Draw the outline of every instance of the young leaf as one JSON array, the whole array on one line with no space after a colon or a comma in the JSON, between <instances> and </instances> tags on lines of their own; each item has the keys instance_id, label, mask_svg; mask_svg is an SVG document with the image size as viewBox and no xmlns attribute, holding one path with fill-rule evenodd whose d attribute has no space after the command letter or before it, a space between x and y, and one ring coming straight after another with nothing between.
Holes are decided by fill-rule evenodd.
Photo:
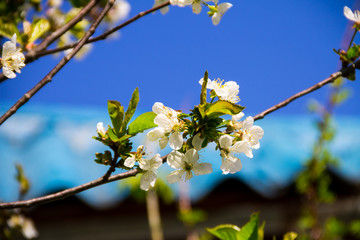
<instances>
[{"instance_id":1,"label":"young leaf","mask_svg":"<svg viewBox=\"0 0 360 240\"><path fill-rule=\"evenodd\" d=\"M241 229L237 236L240 237L237 239L250 240L258 240L258 213L251 214L250 221L245 224Z\"/></svg>"},{"instance_id":2,"label":"young leaf","mask_svg":"<svg viewBox=\"0 0 360 240\"><path fill-rule=\"evenodd\" d=\"M205 114L210 117L219 116L226 114L233 115L235 115L241 112L245 107L226 101L222 100L219 100L211 105L206 111Z\"/></svg>"},{"instance_id":3,"label":"young leaf","mask_svg":"<svg viewBox=\"0 0 360 240\"><path fill-rule=\"evenodd\" d=\"M122 126L124 114L124 109L118 101L109 100L108 103L108 109L109 115L111 119L112 124L115 131L116 136L120 137L120 130Z\"/></svg>"},{"instance_id":4,"label":"young leaf","mask_svg":"<svg viewBox=\"0 0 360 240\"><path fill-rule=\"evenodd\" d=\"M133 93L127 111L126 110L124 120L122 132L126 127L126 126L129 122L134 114L138 104L139 100L139 95L138 88L136 88Z\"/></svg>"},{"instance_id":5,"label":"young leaf","mask_svg":"<svg viewBox=\"0 0 360 240\"><path fill-rule=\"evenodd\" d=\"M347 52L347 57L348 61L352 61L351 62L355 60L355 59L359 57L359 45L354 44Z\"/></svg>"},{"instance_id":6,"label":"young leaf","mask_svg":"<svg viewBox=\"0 0 360 240\"><path fill-rule=\"evenodd\" d=\"M37 20L33 22L31 29L32 29L32 32L29 38L28 43L31 43L35 41L48 31L50 28L50 24L48 20L44 19L37 19Z\"/></svg>"},{"instance_id":7,"label":"young leaf","mask_svg":"<svg viewBox=\"0 0 360 240\"><path fill-rule=\"evenodd\" d=\"M212 234L218 238L222 240L246 240L244 239L239 238L238 234L240 230L240 229L238 226L229 224L222 224L224 225L219 225L213 228L207 228L207 231Z\"/></svg>"},{"instance_id":8,"label":"young leaf","mask_svg":"<svg viewBox=\"0 0 360 240\"><path fill-rule=\"evenodd\" d=\"M203 82L201 90L200 100L200 104L203 104L207 102L207 88L206 88L208 81L208 72L206 71L204 75Z\"/></svg>"},{"instance_id":9,"label":"young leaf","mask_svg":"<svg viewBox=\"0 0 360 240\"><path fill-rule=\"evenodd\" d=\"M143 132L143 131L157 126L154 122L156 115L154 112L146 112L137 117L134 121L129 124L128 129L128 134L133 136L137 134L138 133Z\"/></svg>"},{"instance_id":10,"label":"young leaf","mask_svg":"<svg viewBox=\"0 0 360 240\"><path fill-rule=\"evenodd\" d=\"M16 33L18 37L17 40L20 40L19 36L20 36L19 32L16 25L15 24L10 22L7 23L3 22L0 18L0 35L6 37L6 38L11 39L14 33Z\"/></svg>"},{"instance_id":11,"label":"young leaf","mask_svg":"<svg viewBox=\"0 0 360 240\"><path fill-rule=\"evenodd\" d=\"M284 235L283 240L295 240L297 238L298 234L294 232L289 232Z\"/></svg>"},{"instance_id":12,"label":"young leaf","mask_svg":"<svg viewBox=\"0 0 360 240\"><path fill-rule=\"evenodd\" d=\"M108 134L110 138L113 142L118 142L119 140L119 139L115 133L114 132L112 128L110 127L109 126L108 133Z\"/></svg>"}]
</instances>

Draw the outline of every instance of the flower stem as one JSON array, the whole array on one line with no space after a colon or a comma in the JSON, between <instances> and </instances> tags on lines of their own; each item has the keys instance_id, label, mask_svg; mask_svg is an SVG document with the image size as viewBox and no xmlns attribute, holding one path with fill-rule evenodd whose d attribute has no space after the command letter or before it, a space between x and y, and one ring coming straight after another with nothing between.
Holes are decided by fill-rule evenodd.
<instances>
[{"instance_id":1,"label":"flower stem","mask_svg":"<svg viewBox=\"0 0 360 240\"><path fill-rule=\"evenodd\" d=\"M350 42L347 50L349 50L350 49L354 39L358 30L356 26L354 33Z\"/></svg>"}]
</instances>

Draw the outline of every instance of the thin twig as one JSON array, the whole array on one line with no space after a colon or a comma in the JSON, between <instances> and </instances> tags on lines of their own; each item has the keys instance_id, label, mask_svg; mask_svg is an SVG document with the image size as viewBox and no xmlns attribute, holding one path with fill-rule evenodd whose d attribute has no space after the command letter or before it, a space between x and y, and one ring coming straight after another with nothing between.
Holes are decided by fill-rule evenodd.
<instances>
[{"instance_id":1,"label":"thin twig","mask_svg":"<svg viewBox=\"0 0 360 240\"><path fill-rule=\"evenodd\" d=\"M101 177L97 179L81 185L71 188L52 194L40 197L22 201L18 201L5 203L0 203L0 209L9 209L29 207L35 206L54 201L63 199L76 194L95 187L111 182L135 176L141 171L137 169L134 169L129 171L111 176L107 178ZM168 155L162 156L163 164L166 160Z\"/></svg>"},{"instance_id":2,"label":"thin twig","mask_svg":"<svg viewBox=\"0 0 360 240\"><path fill-rule=\"evenodd\" d=\"M53 76L64 67L75 54L82 48L85 43L91 36L95 31L97 27L110 9L114 3L115 0L109 0L107 4L91 26L84 36L77 44L70 53L61 60L45 77L30 90L13 105L5 114L0 117L0 126L4 122L11 116L33 96L41 89L52 80Z\"/></svg>"},{"instance_id":3,"label":"thin twig","mask_svg":"<svg viewBox=\"0 0 360 240\"><path fill-rule=\"evenodd\" d=\"M254 116L254 120L258 120L263 118L267 115L287 105L291 102L320 88L327 84L334 82L338 77L342 76L346 76L349 72L354 70L355 68L360 66L360 60L359 60L354 63L338 72L331 74L331 76L308 88L300 92L299 92L285 100L273 106L258 114Z\"/></svg>"},{"instance_id":4,"label":"thin twig","mask_svg":"<svg viewBox=\"0 0 360 240\"><path fill-rule=\"evenodd\" d=\"M170 5L170 1L160 5L139 13L132 18L117 26L113 28L94 38L88 39L85 44L86 44L106 39L108 36L122 28L139 19L144 16L145 16L166 6ZM32 62L41 57L48 55L66 50L75 47L77 43L73 43L73 44L66 45L61 47L49 50L45 50L43 49L38 51L30 52L25 55L25 63L27 64ZM1 72L0 77L0 83L1 83L8 79Z\"/></svg>"},{"instance_id":5,"label":"thin twig","mask_svg":"<svg viewBox=\"0 0 360 240\"><path fill-rule=\"evenodd\" d=\"M32 62L38 58L37 53L42 51L46 49L49 45L55 41L62 35L76 24L83 19L83 18L96 4L99 0L92 0L73 18L68 22L60 28L48 36L34 49L28 52L25 56L25 62L26 64ZM5 75L1 73L0 76L0 83L3 82L8 79Z\"/></svg>"},{"instance_id":6,"label":"thin twig","mask_svg":"<svg viewBox=\"0 0 360 240\"><path fill-rule=\"evenodd\" d=\"M67 31L74 26L80 21L81 21L86 14L96 5L99 0L91 0L77 15L68 22L45 38L34 50L36 52L41 51L45 49L52 43L55 41L62 35ZM30 51L27 55L28 58L31 58L31 53Z\"/></svg>"},{"instance_id":7,"label":"thin twig","mask_svg":"<svg viewBox=\"0 0 360 240\"><path fill-rule=\"evenodd\" d=\"M8 209L28 207L34 206L54 201L63 199L81 192L107 183L135 176L140 172L138 169L134 169L127 172L122 173L111 176L106 180L102 177L84 184L71 188L52 194L28 200L5 203L0 203L0 209Z\"/></svg>"},{"instance_id":8,"label":"thin twig","mask_svg":"<svg viewBox=\"0 0 360 240\"><path fill-rule=\"evenodd\" d=\"M108 36L135 21L145 16L166 6L170 5L170 1L160 5L139 13L133 17L119 25L111 29L96 37L92 38L87 41L86 40L86 44L106 39ZM69 44L61 47L49 50L40 51L36 54L36 58L66 50L72 48L77 44L75 43L71 44Z\"/></svg>"}]
</instances>

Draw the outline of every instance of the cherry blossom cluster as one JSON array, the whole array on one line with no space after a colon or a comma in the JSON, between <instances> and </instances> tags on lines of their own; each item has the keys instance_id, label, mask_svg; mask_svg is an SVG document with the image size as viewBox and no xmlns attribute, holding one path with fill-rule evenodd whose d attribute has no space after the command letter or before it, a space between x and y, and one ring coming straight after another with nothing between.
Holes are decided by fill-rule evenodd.
<instances>
[{"instance_id":1,"label":"cherry blossom cluster","mask_svg":"<svg viewBox=\"0 0 360 240\"><path fill-rule=\"evenodd\" d=\"M150 124L151 126L143 129L155 128L147 132L146 139L158 143L161 150L168 146L173 150L166 157L167 164L174 169L166 178L169 183L190 180L192 177L211 173L213 169L211 164L200 161L201 150L207 147L208 143L214 142L219 150L222 160L221 169L224 174L233 174L241 170L242 165L238 155L242 154L250 158L254 157L251 150L260 148L260 140L264 133L262 128L254 125L254 119L250 116L241 121L244 114L241 110L245 108L237 104L240 100L239 95L239 85L233 81L225 82L219 79L209 80L206 72L204 77L199 82L202 87L201 94L202 101L188 114L170 108L159 102L154 103L152 110L147 116L153 116ZM127 169L137 168L141 171L140 188L145 191L155 186L157 169L164 163L159 153L149 156L145 153L145 149L142 145L137 147L136 152L120 153L123 157L122 168ZM109 135L108 131L112 131L110 126L107 132L104 127L101 121L97 126L98 138L94 138L112 147L111 141L121 141ZM96 162L109 165L111 154L98 155ZM210 90L211 103L206 101L207 89ZM232 115L231 121L219 117L228 114ZM111 107L109 112L112 116L115 111ZM124 135L123 139L128 141L129 135ZM144 117L141 124L149 120ZM120 144L120 149L126 149ZM127 130L128 134L133 131Z\"/></svg>"},{"instance_id":2,"label":"cherry blossom cluster","mask_svg":"<svg viewBox=\"0 0 360 240\"><path fill-rule=\"evenodd\" d=\"M214 25L218 25L222 17L225 13L228 10L232 7L232 3L221 3L220 5L218 0L170 0L170 5L175 5L181 7L189 6L191 5L194 13L199 14L202 10L202 5L208 6L209 10L208 15L212 18L212 22ZM158 6L168 1L166 0L155 0L155 2L154 6ZM167 6L159 10L164 14L169 11L169 7ZM207 3L213 1L214 5Z\"/></svg>"}]
</instances>

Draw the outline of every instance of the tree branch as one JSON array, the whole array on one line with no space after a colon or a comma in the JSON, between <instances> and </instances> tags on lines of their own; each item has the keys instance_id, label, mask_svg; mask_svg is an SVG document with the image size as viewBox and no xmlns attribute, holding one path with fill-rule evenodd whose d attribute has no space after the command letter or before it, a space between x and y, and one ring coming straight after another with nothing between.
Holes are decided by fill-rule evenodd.
<instances>
[{"instance_id":1,"label":"tree branch","mask_svg":"<svg viewBox=\"0 0 360 240\"><path fill-rule=\"evenodd\" d=\"M318 89L326 85L327 84L334 82L337 78L342 76L346 76L357 67L360 67L360 60L357 60L356 62L338 72L331 74L331 76L304 90L300 92L299 92L285 100L273 106L258 114L253 117L255 121L263 118L267 115L283 107L284 107L293 101Z\"/></svg>"},{"instance_id":2,"label":"tree branch","mask_svg":"<svg viewBox=\"0 0 360 240\"><path fill-rule=\"evenodd\" d=\"M86 44L106 39L108 36L135 21L145 16L162 8L163 7L170 5L170 1L160 5L139 13L130 19L115 27L111 29L96 37L87 40L85 44ZM66 50L75 47L77 43L73 43L73 44L66 45L58 48L47 50L43 49L39 49L36 51L30 52L25 55L25 63L27 64L32 62L41 57L48 55ZM0 83L1 83L8 79L1 73L0 76Z\"/></svg>"},{"instance_id":3,"label":"tree branch","mask_svg":"<svg viewBox=\"0 0 360 240\"><path fill-rule=\"evenodd\" d=\"M104 176L97 179L81 185L71 188L52 194L40 197L22 201L18 201L6 203L0 203L0 209L9 209L29 207L35 206L54 201L63 199L76 194L95 187L111 182L135 176L141 171L137 169L135 169L122 173L121 173L105 178ZM163 164L166 160L168 155L162 156Z\"/></svg>"},{"instance_id":4,"label":"tree branch","mask_svg":"<svg viewBox=\"0 0 360 240\"><path fill-rule=\"evenodd\" d=\"M100 14L95 20L89 29L85 34L83 38L77 43L73 50L58 63L45 77L30 90L13 105L5 114L0 117L0 126L4 122L11 116L33 96L41 89L52 80L53 76L64 67L77 52L82 48L85 43L91 36L95 31L97 27L115 2L115 0L109 0L108 2Z\"/></svg>"},{"instance_id":5,"label":"tree branch","mask_svg":"<svg viewBox=\"0 0 360 240\"><path fill-rule=\"evenodd\" d=\"M91 0L77 15L59 29L52 33L48 36L32 51L27 54L27 58L31 58L32 54L34 54L45 49L52 43L55 41L62 35L67 31L74 26L80 21L81 21L86 14L96 5L99 0Z\"/></svg>"},{"instance_id":6,"label":"tree branch","mask_svg":"<svg viewBox=\"0 0 360 240\"><path fill-rule=\"evenodd\" d=\"M170 1L160 5L139 13L133 17L119 25L111 29L96 37L89 39L86 43L86 44L106 39L108 36L135 21L145 16L166 6L170 5ZM72 48L77 44L75 43L67 45L54 49L41 51L36 54L37 58L47 55L55 53L66 50Z\"/></svg>"},{"instance_id":7,"label":"tree branch","mask_svg":"<svg viewBox=\"0 0 360 240\"><path fill-rule=\"evenodd\" d=\"M0 209L8 209L28 207L34 206L54 201L63 199L81 192L107 183L135 176L140 172L138 169L134 169L127 172L122 173L111 176L107 179L104 179L104 177L101 177L93 181L71 188L52 194L28 200L5 203L0 203Z\"/></svg>"},{"instance_id":8,"label":"tree branch","mask_svg":"<svg viewBox=\"0 0 360 240\"><path fill-rule=\"evenodd\" d=\"M25 63L29 63L32 62L38 58L37 53L42 51L46 49L49 45L58 39L58 38L75 25L80 21L81 21L86 14L96 5L99 0L91 0L77 15L64 25L60 28L48 36L34 49L28 52L25 56ZM8 79L5 75L1 73L0 76L0 83L3 82Z\"/></svg>"}]
</instances>

